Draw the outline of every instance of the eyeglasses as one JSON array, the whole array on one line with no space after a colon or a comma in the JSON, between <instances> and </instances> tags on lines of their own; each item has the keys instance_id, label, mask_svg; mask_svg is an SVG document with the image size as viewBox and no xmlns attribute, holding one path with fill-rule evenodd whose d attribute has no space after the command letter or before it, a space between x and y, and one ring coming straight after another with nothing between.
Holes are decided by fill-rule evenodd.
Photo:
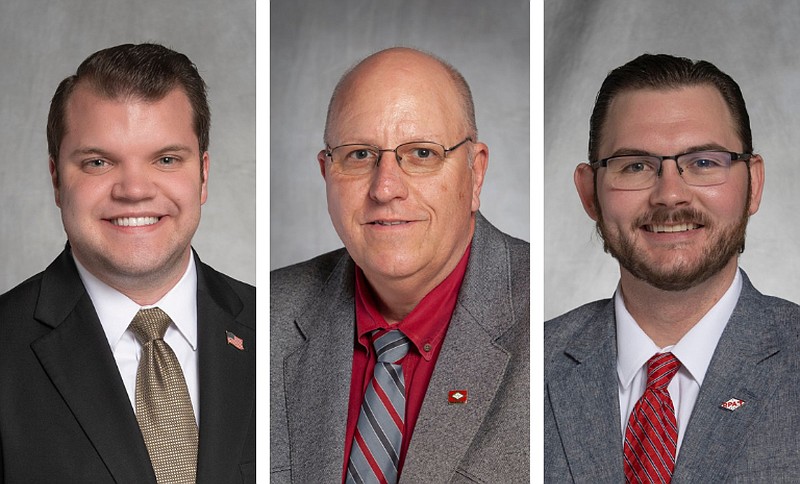
<instances>
[{"instance_id":1,"label":"eyeglasses","mask_svg":"<svg viewBox=\"0 0 800 484\"><path fill-rule=\"evenodd\" d=\"M346 175L362 175L370 173L380 162L381 157L384 152L394 152L399 166L406 174L420 174L438 171L443 165L447 154L463 145L468 141L473 142L470 136L448 149L437 143L426 141L416 141L401 144L394 149L382 149L376 146L364 144L345 144L332 148L326 147L326 156L330 157L334 171Z\"/></svg>"},{"instance_id":2,"label":"eyeglasses","mask_svg":"<svg viewBox=\"0 0 800 484\"><path fill-rule=\"evenodd\" d=\"M591 167L607 167L607 178L612 188L620 190L640 190L653 187L662 173L664 160L670 159L675 160L679 174L687 185L704 187L722 184L726 182L732 163L738 161L748 162L753 155L749 153L739 153L724 151L698 151L676 155L667 156L645 155L627 155L615 156L591 162Z\"/></svg>"}]
</instances>

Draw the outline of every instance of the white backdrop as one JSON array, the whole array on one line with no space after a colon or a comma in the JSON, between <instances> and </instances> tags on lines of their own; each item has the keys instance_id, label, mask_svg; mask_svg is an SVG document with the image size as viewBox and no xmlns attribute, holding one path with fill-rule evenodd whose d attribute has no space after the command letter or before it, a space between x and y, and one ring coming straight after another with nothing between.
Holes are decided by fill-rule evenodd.
<instances>
[{"instance_id":1,"label":"white backdrop","mask_svg":"<svg viewBox=\"0 0 800 484\"><path fill-rule=\"evenodd\" d=\"M75 0L60 2L44 0L2 0L0 7L0 144L4 152L0 161L0 252L3 262L0 274L0 294L45 268L62 250L66 239L50 185L45 127L50 100L59 82L75 72L80 62L97 50L123 43L158 42L186 54L197 66L208 85L212 122L210 148L211 161L208 202L204 205L200 227L193 244L203 260L223 272L253 284L255 279L255 1L176 0L169 2L153 0Z\"/></svg>"},{"instance_id":2,"label":"white backdrop","mask_svg":"<svg viewBox=\"0 0 800 484\"><path fill-rule=\"evenodd\" d=\"M479 138L490 147L489 167L481 198L481 211L492 223L508 233L529 241L529 173L531 156L529 149L529 5L527 0L418 0L394 1L348 0L344 1L276 0L271 3L270 205L270 265L273 269L304 260L342 246L331 224L326 208L324 183L315 156L323 148L322 137L328 100L339 77L359 60L373 52L396 45L404 45L430 51L454 65L470 84L475 102Z\"/></svg>"},{"instance_id":3,"label":"white backdrop","mask_svg":"<svg viewBox=\"0 0 800 484\"><path fill-rule=\"evenodd\" d=\"M760 211L751 218L745 251L739 262L761 292L800 302L800 259L797 249L800 244L800 197L796 194L800 179L799 157L800 122L800 3L792 1L661 0L547 0L545 4L545 147L544 152L545 202L545 319L549 319L589 301L611 296L619 277L617 262L603 251L592 222L583 212L571 178L576 164L587 157L588 121L596 94L607 72L645 52L670 54L709 61L734 78L741 87L751 119L754 149L765 158L766 183Z\"/></svg>"}]
</instances>

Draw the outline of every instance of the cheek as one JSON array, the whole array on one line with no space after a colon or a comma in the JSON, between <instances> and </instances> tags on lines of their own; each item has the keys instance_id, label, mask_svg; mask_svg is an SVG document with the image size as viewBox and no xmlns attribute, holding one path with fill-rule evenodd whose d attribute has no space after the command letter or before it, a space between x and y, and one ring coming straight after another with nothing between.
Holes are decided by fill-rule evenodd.
<instances>
[{"instance_id":1,"label":"cheek","mask_svg":"<svg viewBox=\"0 0 800 484\"><path fill-rule=\"evenodd\" d=\"M637 196L632 192L621 192L607 191L598 193L597 201L599 213L602 217L603 222L608 225L628 226L640 215L648 209L647 197Z\"/></svg>"},{"instance_id":2,"label":"cheek","mask_svg":"<svg viewBox=\"0 0 800 484\"><path fill-rule=\"evenodd\" d=\"M335 225L339 225L343 223L345 219L352 217L357 209L358 194L361 193L362 188L352 183L346 183L329 180L326 184L326 194L328 211Z\"/></svg>"}]
</instances>

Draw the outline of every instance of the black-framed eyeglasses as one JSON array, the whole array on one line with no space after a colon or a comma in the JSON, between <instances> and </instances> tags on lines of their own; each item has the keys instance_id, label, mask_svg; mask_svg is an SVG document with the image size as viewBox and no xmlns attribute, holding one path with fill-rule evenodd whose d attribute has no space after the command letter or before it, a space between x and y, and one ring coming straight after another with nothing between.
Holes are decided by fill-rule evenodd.
<instances>
[{"instance_id":1,"label":"black-framed eyeglasses","mask_svg":"<svg viewBox=\"0 0 800 484\"><path fill-rule=\"evenodd\" d=\"M615 156L590 162L591 167L603 167L607 168L606 178L612 188L620 190L640 190L653 187L663 171L663 161L670 159L675 160L679 174L687 185L703 187L726 183L732 162L744 161L748 165L753 153L739 153L726 151L706 150L667 156L647 155L625 155Z\"/></svg>"},{"instance_id":2,"label":"black-framed eyeglasses","mask_svg":"<svg viewBox=\"0 0 800 484\"><path fill-rule=\"evenodd\" d=\"M448 153L455 150L467 142L473 142L472 137L468 137L448 149L438 143L427 141L416 141L400 144L394 149L383 149L374 145L362 144L346 144L331 148L326 146L326 156L331 159L333 169L339 173L347 175L362 175L370 173L380 162L381 157L384 152L394 152L399 166L405 173L414 174L431 173L439 170L443 165Z\"/></svg>"}]
</instances>

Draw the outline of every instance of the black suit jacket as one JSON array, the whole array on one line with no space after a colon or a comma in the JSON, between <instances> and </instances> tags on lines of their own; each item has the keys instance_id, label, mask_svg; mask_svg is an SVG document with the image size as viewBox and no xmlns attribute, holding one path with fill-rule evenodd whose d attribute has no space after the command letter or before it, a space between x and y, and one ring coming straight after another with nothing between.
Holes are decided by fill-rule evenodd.
<instances>
[{"instance_id":1,"label":"black suit jacket","mask_svg":"<svg viewBox=\"0 0 800 484\"><path fill-rule=\"evenodd\" d=\"M8 483L155 483L154 473L131 405L99 319L67 248L47 269L0 297L0 481ZM203 264L196 256L198 279L199 417L198 483L224 483L255 482L255 288L228 277ZM244 339L244 352L227 343L226 330Z\"/></svg>"}]
</instances>

